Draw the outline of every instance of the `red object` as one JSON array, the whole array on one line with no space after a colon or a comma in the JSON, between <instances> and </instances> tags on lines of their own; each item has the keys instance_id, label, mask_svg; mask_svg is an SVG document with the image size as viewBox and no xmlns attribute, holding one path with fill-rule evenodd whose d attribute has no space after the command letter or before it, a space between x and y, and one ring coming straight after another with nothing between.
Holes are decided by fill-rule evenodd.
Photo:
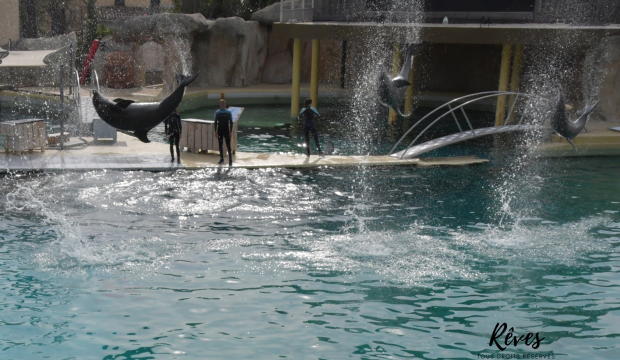
<instances>
[{"instance_id":1,"label":"red object","mask_svg":"<svg viewBox=\"0 0 620 360\"><path fill-rule=\"evenodd\" d=\"M94 40L91 46L87 57L84 63L84 65L82 71L80 75L79 81L82 85L85 83L87 75L90 72L91 64L98 49L99 45L99 40Z\"/></svg>"}]
</instances>

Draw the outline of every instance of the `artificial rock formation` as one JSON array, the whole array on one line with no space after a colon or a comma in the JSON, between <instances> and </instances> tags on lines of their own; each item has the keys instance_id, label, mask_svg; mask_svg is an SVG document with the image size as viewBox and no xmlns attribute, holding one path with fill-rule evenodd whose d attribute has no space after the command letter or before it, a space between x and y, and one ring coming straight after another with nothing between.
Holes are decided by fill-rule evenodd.
<instances>
[{"instance_id":1,"label":"artificial rock formation","mask_svg":"<svg viewBox=\"0 0 620 360\"><path fill-rule=\"evenodd\" d=\"M172 13L119 19L111 25L115 35L102 40L104 44L95 57L93 65L103 84L105 57L111 52L122 51L131 55L135 70L135 84L140 87L152 82L153 74L160 74L165 89L170 90L176 87L175 74L180 73L187 74L201 72L192 86L203 86L240 87L262 83L279 84L291 83L292 75L292 39L280 39L273 36L264 24L270 22L259 17L260 21L246 21L237 17L207 20L200 14L184 14ZM340 70L341 41L322 40L321 45L321 61L320 82L338 83ZM302 56L302 82L308 82L310 78L311 42L304 40Z\"/></svg>"},{"instance_id":2,"label":"artificial rock formation","mask_svg":"<svg viewBox=\"0 0 620 360\"><path fill-rule=\"evenodd\" d=\"M252 21L247 22L240 18L234 17L232 18L221 18L214 21L208 21L210 25L208 31L197 34L192 51L194 58L194 69L201 72L202 76L197 79L197 85L220 86L245 86L260 83L267 53L267 30L256 22Z\"/></svg>"},{"instance_id":3,"label":"artificial rock formation","mask_svg":"<svg viewBox=\"0 0 620 360\"><path fill-rule=\"evenodd\" d=\"M105 74L106 86L110 88L123 89L134 87L134 62L130 54L120 51L109 53L106 57Z\"/></svg>"},{"instance_id":4,"label":"artificial rock formation","mask_svg":"<svg viewBox=\"0 0 620 360\"><path fill-rule=\"evenodd\" d=\"M142 45L152 41L163 45L163 85L165 90L172 90L175 86L175 77L177 73L189 74L193 69L191 51L195 35L208 31L211 24L200 14L185 14L169 13L156 15L121 18L114 22L111 26L114 31L114 39L115 45L122 44L131 48L135 63L135 80L138 85L145 85L145 74L147 69L145 56Z\"/></svg>"},{"instance_id":5,"label":"artificial rock formation","mask_svg":"<svg viewBox=\"0 0 620 360\"><path fill-rule=\"evenodd\" d=\"M0 68L0 83L5 84L10 84L18 87L21 86L59 86L60 82L60 67L64 64L64 84L67 85L75 79L75 74L70 71L71 55L71 49L72 47L75 55L77 44L75 33L72 33L51 38L21 39L12 44L12 51L19 51L57 50L53 53L47 55L43 61L48 66L18 67L4 67Z\"/></svg>"},{"instance_id":6,"label":"artificial rock formation","mask_svg":"<svg viewBox=\"0 0 620 360\"><path fill-rule=\"evenodd\" d=\"M279 1L273 4L257 11L252 14L252 20L257 21L263 25L270 25L276 22L280 22L280 7L281 5Z\"/></svg>"},{"instance_id":7,"label":"artificial rock formation","mask_svg":"<svg viewBox=\"0 0 620 360\"><path fill-rule=\"evenodd\" d=\"M193 86L245 86L260 83L267 54L267 29L254 21L247 22L240 18L222 18L215 20L207 20L200 14L160 14L151 16L125 18L117 20L112 26L114 33L113 39L105 39L104 51L95 58L95 68L101 69L102 59L111 51L124 51L132 54L135 62L135 82L139 85L145 85L148 56L144 45L153 42L159 44L163 49L163 87L169 91L176 86L175 77L177 73L188 74L200 71L201 76L194 82Z\"/></svg>"}]
</instances>

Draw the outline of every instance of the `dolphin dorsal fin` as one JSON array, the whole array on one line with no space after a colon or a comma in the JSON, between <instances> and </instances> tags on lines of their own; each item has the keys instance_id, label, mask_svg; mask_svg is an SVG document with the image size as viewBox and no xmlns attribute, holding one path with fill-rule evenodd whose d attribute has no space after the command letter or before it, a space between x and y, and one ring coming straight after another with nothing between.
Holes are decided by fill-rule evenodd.
<instances>
[{"instance_id":1,"label":"dolphin dorsal fin","mask_svg":"<svg viewBox=\"0 0 620 360\"><path fill-rule=\"evenodd\" d=\"M124 99L118 98L113 100L116 104L118 106L124 109L125 109L131 104L135 102L136 101Z\"/></svg>"},{"instance_id":2,"label":"dolphin dorsal fin","mask_svg":"<svg viewBox=\"0 0 620 360\"><path fill-rule=\"evenodd\" d=\"M147 134L148 130L141 129L136 131L135 130L134 134L138 139L144 143L150 143L150 141L147 136Z\"/></svg>"}]
</instances>

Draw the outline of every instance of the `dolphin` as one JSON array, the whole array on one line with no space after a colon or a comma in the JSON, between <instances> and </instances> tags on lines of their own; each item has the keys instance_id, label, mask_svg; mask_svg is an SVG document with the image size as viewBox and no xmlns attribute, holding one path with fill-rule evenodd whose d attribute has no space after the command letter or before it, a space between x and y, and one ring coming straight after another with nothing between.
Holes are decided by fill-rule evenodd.
<instances>
[{"instance_id":1,"label":"dolphin","mask_svg":"<svg viewBox=\"0 0 620 360\"><path fill-rule=\"evenodd\" d=\"M405 115L401 113L399 108L401 99L398 93L398 89L394 85L385 69L380 69L377 80L378 85L377 89L378 99L381 104L387 107L391 108L401 116L406 117Z\"/></svg>"},{"instance_id":2,"label":"dolphin","mask_svg":"<svg viewBox=\"0 0 620 360\"><path fill-rule=\"evenodd\" d=\"M403 115L399 109L401 100L401 96L399 94L399 88L412 85L408 80L412 66L413 57L421 53L426 48L427 44L425 43L418 44L410 44L407 49L407 53L405 62L400 72L396 77L392 78L385 69L380 69L377 79L377 92L380 104L391 108L401 116L406 118L412 114Z\"/></svg>"},{"instance_id":3,"label":"dolphin","mask_svg":"<svg viewBox=\"0 0 620 360\"><path fill-rule=\"evenodd\" d=\"M334 145L332 141L331 140L327 140L327 144L324 153L324 155L332 155L334 152Z\"/></svg>"},{"instance_id":4,"label":"dolphin","mask_svg":"<svg viewBox=\"0 0 620 360\"><path fill-rule=\"evenodd\" d=\"M134 101L119 98L111 101L103 96L97 91L93 91L93 104L97 113L103 121L120 130L128 131L132 131L137 138L145 143L151 142L147 137L147 133L153 128L169 117L182 101L186 87L198 77L199 73L197 74L183 78L178 88L174 90L171 94L159 103L135 103Z\"/></svg>"},{"instance_id":5,"label":"dolphin","mask_svg":"<svg viewBox=\"0 0 620 360\"><path fill-rule=\"evenodd\" d=\"M407 49L407 53L406 57L405 62L400 72L396 77L391 80L393 85L397 88L406 87L404 86L409 86L412 84L408 81L412 65L413 57L420 54L427 46L427 43L423 42L418 44L409 44Z\"/></svg>"},{"instance_id":6,"label":"dolphin","mask_svg":"<svg viewBox=\"0 0 620 360\"><path fill-rule=\"evenodd\" d=\"M553 131L558 135L565 138L573 147L576 151L577 149L572 141L585 127L586 124L591 113L597 105L599 101L595 101L594 105L587 107L581 111L581 115L575 122L571 122L568 117L566 111L566 105L564 95L561 89L560 89L557 103L553 114L550 121Z\"/></svg>"}]
</instances>

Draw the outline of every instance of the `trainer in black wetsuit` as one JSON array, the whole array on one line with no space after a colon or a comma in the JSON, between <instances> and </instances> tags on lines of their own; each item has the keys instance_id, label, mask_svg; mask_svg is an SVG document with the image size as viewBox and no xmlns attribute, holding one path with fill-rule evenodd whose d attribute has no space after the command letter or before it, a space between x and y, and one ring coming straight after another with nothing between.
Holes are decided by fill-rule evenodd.
<instances>
[{"instance_id":1,"label":"trainer in black wetsuit","mask_svg":"<svg viewBox=\"0 0 620 360\"><path fill-rule=\"evenodd\" d=\"M318 111L313 107L311 107L313 101L309 98L305 100L304 107L301 111L299 115L299 119L304 121L303 125L304 133L306 144L307 156L311 155L310 147L309 132L312 132L313 136L319 152L319 156L324 156L321 150L314 119L315 116L320 117Z\"/></svg>"},{"instance_id":2,"label":"trainer in black wetsuit","mask_svg":"<svg viewBox=\"0 0 620 360\"><path fill-rule=\"evenodd\" d=\"M176 108L173 113L164 121L165 127L165 133L169 138L170 147L171 161L174 161L174 153L173 146L176 146L177 158L177 162L180 163L180 151L179 144L180 136L182 133L182 129L181 118Z\"/></svg>"},{"instance_id":3,"label":"trainer in black wetsuit","mask_svg":"<svg viewBox=\"0 0 620 360\"><path fill-rule=\"evenodd\" d=\"M218 137L220 157L221 158L218 164L224 164L223 147L223 140L225 140L228 151L229 157L229 166L232 166L232 157L231 140L233 128L232 113L226 109L226 103L223 98L220 102L220 110L216 111L215 115L214 128L215 132Z\"/></svg>"}]
</instances>

